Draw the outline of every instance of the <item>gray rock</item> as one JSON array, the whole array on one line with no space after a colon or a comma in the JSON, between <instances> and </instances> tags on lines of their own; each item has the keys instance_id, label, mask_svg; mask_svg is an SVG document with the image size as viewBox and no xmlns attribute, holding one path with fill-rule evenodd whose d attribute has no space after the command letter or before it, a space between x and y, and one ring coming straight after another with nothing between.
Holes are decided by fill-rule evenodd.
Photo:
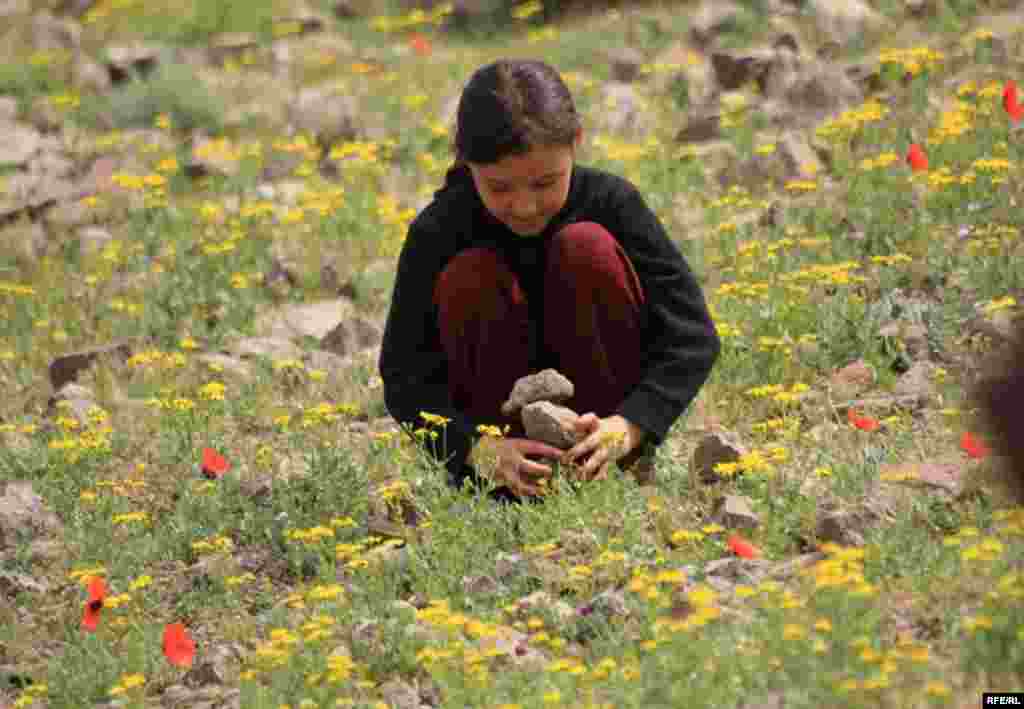
<instances>
[{"instance_id":1,"label":"gray rock","mask_svg":"<svg viewBox=\"0 0 1024 709\"><path fill-rule=\"evenodd\" d=\"M0 597L14 598L16 596L23 593L32 594L44 594L48 592L49 587L45 580L38 580L29 575L13 571L4 571L0 570Z\"/></svg>"},{"instance_id":2,"label":"gray rock","mask_svg":"<svg viewBox=\"0 0 1024 709\"><path fill-rule=\"evenodd\" d=\"M719 501L715 517L721 525L731 529L756 529L759 524L759 518L752 510L749 497L737 495L727 495Z\"/></svg>"},{"instance_id":3,"label":"gray rock","mask_svg":"<svg viewBox=\"0 0 1024 709\"><path fill-rule=\"evenodd\" d=\"M155 45L137 42L130 44L106 47L106 66L112 83L116 84L130 79L136 76L145 77L151 74L156 68L159 62L161 48Z\"/></svg>"},{"instance_id":4,"label":"gray rock","mask_svg":"<svg viewBox=\"0 0 1024 709\"><path fill-rule=\"evenodd\" d=\"M520 412L525 405L540 401L547 401L552 403L561 404L571 399L574 394L574 388L571 381L555 369L549 368L541 371L518 379L515 383L508 400L502 404L501 411L504 416L514 416Z\"/></svg>"},{"instance_id":5,"label":"gray rock","mask_svg":"<svg viewBox=\"0 0 1024 709\"><path fill-rule=\"evenodd\" d=\"M716 432L707 435L703 438L694 451L691 461L691 470L706 482L714 482L723 479L713 470L718 463L729 463L738 461L747 451L735 435L725 432Z\"/></svg>"},{"instance_id":6,"label":"gray rock","mask_svg":"<svg viewBox=\"0 0 1024 709\"><path fill-rule=\"evenodd\" d=\"M558 448L565 449L569 448L576 443L575 423L580 416L570 409L556 405L546 401L530 403L522 409L521 414L525 432L528 438L547 443Z\"/></svg>"},{"instance_id":7,"label":"gray rock","mask_svg":"<svg viewBox=\"0 0 1024 709\"><path fill-rule=\"evenodd\" d=\"M0 243L4 243L21 263L28 265L34 265L48 252L49 242L45 228L38 222L23 221L7 227L0 228Z\"/></svg>"},{"instance_id":8,"label":"gray rock","mask_svg":"<svg viewBox=\"0 0 1024 709\"><path fill-rule=\"evenodd\" d=\"M80 48L81 28L75 21L58 18L46 11L38 11L33 14L29 30L32 44L37 51L74 50Z\"/></svg>"}]
</instances>

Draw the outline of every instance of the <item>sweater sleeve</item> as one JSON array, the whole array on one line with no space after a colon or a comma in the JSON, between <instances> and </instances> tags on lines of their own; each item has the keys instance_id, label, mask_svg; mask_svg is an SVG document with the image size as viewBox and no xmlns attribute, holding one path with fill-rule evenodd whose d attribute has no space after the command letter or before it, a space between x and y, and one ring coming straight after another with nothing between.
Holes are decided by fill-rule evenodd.
<instances>
[{"instance_id":1,"label":"sweater sleeve","mask_svg":"<svg viewBox=\"0 0 1024 709\"><path fill-rule=\"evenodd\" d=\"M420 229L414 221L410 228L400 254L390 308L386 321L378 366L383 385L385 404L391 416L405 429L426 428L437 432L437 439L424 439L427 450L447 468L450 480L462 480L467 454L478 436L469 418L454 407L448 384L448 362L440 341L437 320L437 308L433 300L434 285L448 256L429 230ZM428 425L420 415L421 411L450 419L445 426Z\"/></svg>"},{"instance_id":2,"label":"sweater sleeve","mask_svg":"<svg viewBox=\"0 0 1024 709\"><path fill-rule=\"evenodd\" d=\"M633 264L643 289L646 303L642 346L645 356L641 381L626 397L616 412L651 435L655 445L660 445L672 425L691 403L709 376L720 351L721 344L698 281L676 245L669 238L659 218L647 205L639 191L628 183L627 188L615 199L613 222L616 235Z\"/></svg>"}]
</instances>

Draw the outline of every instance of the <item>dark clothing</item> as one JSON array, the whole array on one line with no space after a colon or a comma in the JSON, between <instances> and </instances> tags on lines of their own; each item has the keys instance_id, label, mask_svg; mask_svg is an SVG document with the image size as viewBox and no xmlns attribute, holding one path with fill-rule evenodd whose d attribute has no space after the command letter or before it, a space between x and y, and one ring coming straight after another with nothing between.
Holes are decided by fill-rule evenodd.
<instances>
[{"instance_id":1,"label":"dark clothing","mask_svg":"<svg viewBox=\"0 0 1024 709\"><path fill-rule=\"evenodd\" d=\"M379 364L387 409L400 424L439 430L432 447L435 457L446 462L450 480L457 483L467 475L466 454L478 437L477 424L513 425L508 437L522 436L522 426L498 410L518 377L550 366L561 370L574 384L577 394L566 405L581 414L590 411L602 417L618 413L645 431L653 445L659 445L708 377L721 346L696 278L636 188L625 179L594 168L574 165L566 204L540 235L520 237L504 225L484 207L467 168L449 172L449 179L412 223L402 249ZM451 418L444 430L424 424L420 411Z\"/></svg>"}]
</instances>

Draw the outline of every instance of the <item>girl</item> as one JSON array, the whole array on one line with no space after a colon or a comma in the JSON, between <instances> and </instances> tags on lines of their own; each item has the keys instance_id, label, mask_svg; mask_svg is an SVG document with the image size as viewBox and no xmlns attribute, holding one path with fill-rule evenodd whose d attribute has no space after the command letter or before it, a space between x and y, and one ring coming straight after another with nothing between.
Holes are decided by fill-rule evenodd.
<instances>
[{"instance_id":1,"label":"girl","mask_svg":"<svg viewBox=\"0 0 1024 709\"><path fill-rule=\"evenodd\" d=\"M540 494L539 478L552 475L551 467L527 458L533 456L583 464L578 473L584 479L604 478L613 462L626 471L643 456L650 465L654 450L706 381L721 346L697 280L653 212L629 180L574 162L582 137L581 122L568 89L555 69L537 60L501 60L477 69L461 94L453 147L456 159L441 188L411 224L401 252L379 363L387 409L401 425L422 426L421 411L450 419L435 446L444 441L449 482L458 486L482 473L518 496ZM566 451L527 438L518 417L504 417L499 410L518 378L552 366L572 380L576 394L564 405L580 413L577 444ZM510 429L504 438L481 436L476 429L482 423Z\"/></svg>"}]
</instances>

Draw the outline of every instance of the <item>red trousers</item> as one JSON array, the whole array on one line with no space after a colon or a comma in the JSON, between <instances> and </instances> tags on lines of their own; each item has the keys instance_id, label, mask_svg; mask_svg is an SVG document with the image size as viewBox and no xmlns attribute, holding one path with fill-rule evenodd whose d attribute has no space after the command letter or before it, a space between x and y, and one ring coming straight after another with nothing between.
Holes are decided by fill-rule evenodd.
<instances>
[{"instance_id":1,"label":"red trousers","mask_svg":"<svg viewBox=\"0 0 1024 709\"><path fill-rule=\"evenodd\" d=\"M531 323L526 297L514 273L495 249L481 247L461 251L446 266L435 285L434 302L438 305L440 337L449 362L449 383L454 405L476 422L511 427L506 437L525 437L520 418L502 416L500 409L518 378L547 367L555 368L574 382L574 397L564 405L580 414L594 412L599 418L612 415L631 390L639 383L641 361L640 316L645 297L633 265L611 234L598 223L583 222L566 225L548 241L542 323ZM531 337L542 336L540 367L530 368Z\"/></svg>"}]
</instances>

